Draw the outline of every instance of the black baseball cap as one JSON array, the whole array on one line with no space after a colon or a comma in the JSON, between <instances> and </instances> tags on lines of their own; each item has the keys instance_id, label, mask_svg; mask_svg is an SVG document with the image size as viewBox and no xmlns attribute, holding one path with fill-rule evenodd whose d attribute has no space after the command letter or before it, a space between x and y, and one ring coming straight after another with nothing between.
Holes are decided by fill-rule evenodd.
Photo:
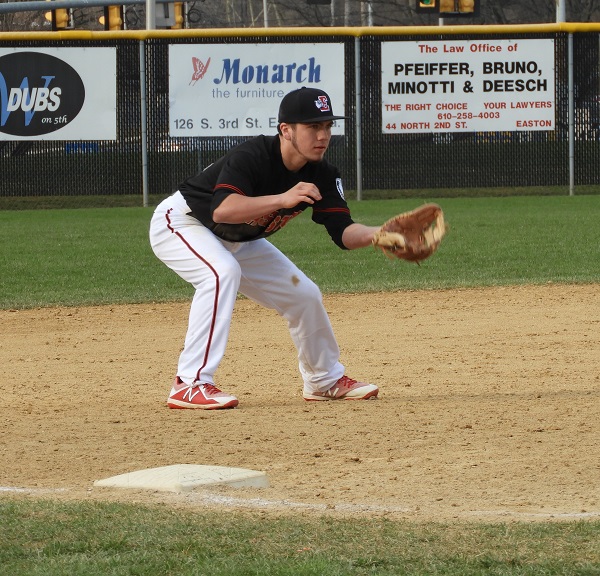
<instances>
[{"instance_id":1,"label":"black baseball cap","mask_svg":"<svg viewBox=\"0 0 600 576\"><path fill-rule=\"evenodd\" d=\"M327 93L322 90L315 88L302 87L289 93L282 99L279 110L278 123L304 123L323 122L341 119L345 119L347 116L334 116L331 101Z\"/></svg>"}]
</instances>

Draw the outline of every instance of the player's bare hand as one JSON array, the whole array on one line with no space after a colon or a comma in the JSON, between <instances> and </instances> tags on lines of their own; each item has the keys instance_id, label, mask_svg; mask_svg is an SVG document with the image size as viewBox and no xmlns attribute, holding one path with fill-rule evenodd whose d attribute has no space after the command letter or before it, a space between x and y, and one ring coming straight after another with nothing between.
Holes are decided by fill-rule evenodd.
<instances>
[{"instance_id":1,"label":"player's bare hand","mask_svg":"<svg viewBox=\"0 0 600 576\"><path fill-rule=\"evenodd\" d=\"M284 208L292 208L303 202L310 204L313 204L317 201L321 200L322 197L317 187L313 183L300 182L281 195Z\"/></svg>"}]
</instances>

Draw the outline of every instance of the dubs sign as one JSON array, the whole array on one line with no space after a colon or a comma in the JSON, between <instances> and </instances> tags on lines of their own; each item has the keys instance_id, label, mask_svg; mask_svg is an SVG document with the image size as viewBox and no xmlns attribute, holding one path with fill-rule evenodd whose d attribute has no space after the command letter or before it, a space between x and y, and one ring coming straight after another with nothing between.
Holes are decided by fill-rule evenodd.
<instances>
[{"instance_id":1,"label":"dubs sign","mask_svg":"<svg viewBox=\"0 0 600 576\"><path fill-rule=\"evenodd\" d=\"M115 83L114 78L115 66L114 53L105 50L59 49L39 51L0 50L0 140L35 139L45 140L116 139L115 120ZM110 77L110 56L113 60L112 82L101 79L102 88L94 77L94 70L106 70L98 62L108 63L108 77ZM113 119L107 118L106 110Z\"/></svg>"},{"instance_id":2,"label":"dubs sign","mask_svg":"<svg viewBox=\"0 0 600 576\"><path fill-rule=\"evenodd\" d=\"M277 115L280 101L288 92L303 86L321 88L330 95L336 116L344 114L344 45L340 43L307 44L278 44L196 45L182 44L169 46L169 68L170 136L187 137L274 134L277 129ZM344 122L336 122L331 130L333 134L344 135Z\"/></svg>"},{"instance_id":3,"label":"dubs sign","mask_svg":"<svg viewBox=\"0 0 600 576\"><path fill-rule=\"evenodd\" d=\"M0 57L0 97L2 104L0 111L0 128L4 133L19 136L38 136L53 132L63 127L75 118L83 106L85 99L85 88L81 79L72 67L54 56L32 52L18 52Z\"/></svg>"}]
</instances>

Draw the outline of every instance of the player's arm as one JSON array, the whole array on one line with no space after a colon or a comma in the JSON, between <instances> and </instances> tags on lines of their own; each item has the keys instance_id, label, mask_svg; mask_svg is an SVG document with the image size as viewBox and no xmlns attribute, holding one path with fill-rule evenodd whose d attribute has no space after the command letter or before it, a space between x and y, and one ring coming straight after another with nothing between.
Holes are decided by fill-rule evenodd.
<instances>
[{"instance_id":1,"label":"player's arm","mask_svg":"<svg viewBox=\"0 0 600 576\"><path fill-rule=\"evenodd\" d=\"M370 246L372 242L374 234L379 228L379 227L366 226L355 222L346 227L342 235L342 241L345 247L350 250Z\"/></svg>"},{"instance_id":2,"label":"player's arm","mask_svg":"<svg viewBox=\"0 0 600 576\"><path fill-rule=\"evenodd\" d=\"M237 224L247 222L261 217L283 208L292 208L302 203L312 204L321 199L321 195L317 187L310 183L300 182L290 189L280 194L254 197L245 195L241 192L228 194L213 211L212 218L215 223Z\"/></svg>"},{"instance_id":3,"label":"player's arm","mask_svg":"<svg viewBox=\"0 0 600 576\"><path fill-rule=\"evenodd\" d=\"M334 243L341 248L351 250L370 246L375 233L380 227L367 226L353 221L351 214L343 193L342 182L339 172L335 171L328 174L323 178L324 200L313 208L313 221L325 226Z\"/></svg>"}]
</instances>

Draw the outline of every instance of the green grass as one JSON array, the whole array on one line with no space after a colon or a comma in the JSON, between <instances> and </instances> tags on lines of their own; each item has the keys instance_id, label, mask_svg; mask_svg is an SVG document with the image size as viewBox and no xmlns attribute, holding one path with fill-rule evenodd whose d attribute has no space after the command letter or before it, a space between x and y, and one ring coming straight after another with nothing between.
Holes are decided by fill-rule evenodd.
<instances>
[{"instance_id":1,"label":"green grass","mask_svg":"<svg viewBox=\"0 0 600 576\"><path fill-rule=\"evenodd\" d=\"M467 523L416 523L379 518L347 520L328 518L288 517L276 518L247 513L223 512L219 514L178 510L165 507L124 505L108 503L69 503L9 499L0 502L0 565L9 576L64 575L76 576L135 575L151 576L178 575L334 576L339 575L438 575L463 576L488 574L503 575L591 575L600 573L600 522L483 524Z\"/></svg>"},{"instance_id":2,"label":"green grass","mask_svg":"<svg viewBox=\"0 0 600 576\"><path fill-rule=\"evenodd\" d=\"M600 522L522 523L421 523L378 518L345 520L314 516L271 518L260 513L194 512L160 506L139 506L89 502L67 503L6 496L0 498L0 573L11 576L198 575L317 576L356 575L600 575ZM271 239L320 285L324 292L353 292L428 289L555 282L600 283L600 229L596 220L600 210L600 195L575 196L468 198L438 198L452 229L438 252L420 267L390 260L371 248L351 252L341 251L331 243L324 230L310 222L310 213L296 219ZM155 258L148 244L148 225L152 209L126 207L110 208L0 212L0 308L180 300L191 298L191 289ZM379 224L392 215L434 198L371 200L350 203L355 219L369 225Z\"/></svg>"},{"instance_id":3,"label":"green grass","mask_svg":"<svg viewBox=\"0 0 600 576\"><path fill-rule=\"evenodd\" d=\"M438 188L433 191L429 189L366 189L361 192L363 200L374 200L408 198L429 198L433 194L439 198L474 198L528 196L565 196L568 192L568 185L555 186L500 187L472 188ZM135 194L85 195L39 196L0 196L0 211L7 210L24 210L87 208L141 207L143 203L142 193ZM600 194L600 184L591 185L577 185L574 191L575 195L595 195ZM153 206L157 205L168 194L150 194L148 198L148 205ZM350 200L357 200L357 190L345 190L345 197Z\"/></svg>"},{"instance_id":4,"label":"green grass","mask_svg":"<svg viewBox=\"0 0 600 576\"><path fill-rule=\"evenodd\" d=\"M451 229L437 254L419 266L389 260L371 248L349 252L338 249L330 240L323 228L312 223L309 210L271 238L273 243L279 247L327 293L403 290L556 282L596 282L600 281L599 232L596 215L600 212L600 195L579 196L466 198L437 199L445 211ZM53 305L78 305L183 300L191 298L191 289L155 258L148 244L148 227L152 208L97 208L0 212L0 308L23 308ZM395 213L416 207L423 199L351 201L354 220L376 226Z\"/></svg>"}]
</instances>

